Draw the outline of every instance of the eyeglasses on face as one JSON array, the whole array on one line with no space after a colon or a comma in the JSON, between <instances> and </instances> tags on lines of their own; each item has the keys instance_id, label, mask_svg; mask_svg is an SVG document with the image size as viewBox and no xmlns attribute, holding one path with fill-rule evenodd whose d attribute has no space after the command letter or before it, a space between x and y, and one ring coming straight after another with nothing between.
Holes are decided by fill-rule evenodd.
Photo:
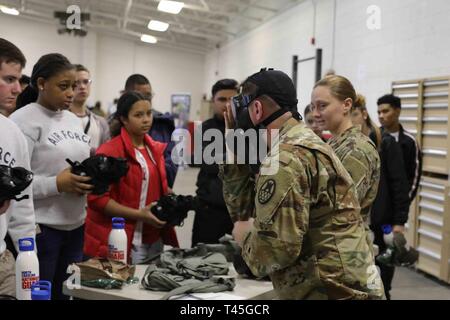
<instances>
[{"instance_id":1,"label":"eyeglasses on face","mask_svg":"<svg viewBox=\"0 0 450 320\"><path fill-rule=\"evenodd\" d=\"M80 86L82 84L86 86L91 84L92 83L92 79L86 79L82 80L78 80L74 83L78 86Z\"/></svg>"}]
</instances>

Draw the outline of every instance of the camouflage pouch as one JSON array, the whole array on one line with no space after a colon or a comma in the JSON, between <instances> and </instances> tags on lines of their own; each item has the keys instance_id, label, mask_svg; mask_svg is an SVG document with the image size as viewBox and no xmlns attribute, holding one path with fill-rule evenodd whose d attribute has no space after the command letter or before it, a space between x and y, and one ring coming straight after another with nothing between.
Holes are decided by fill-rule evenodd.
<instances>
[{"instance_id":1,"label":"camouflage pouch","mask_svg":"<svg viewBox=\"0 0 450 320\"><path fill-rule=\"evenodd\" d=\"M74 264L80 269L81 277L81 284L90 287L109 289L120 289L124 283L132 282L135 272L135 266L130 266L118 261L100 258L94 258L85 262Z\"/></svg>"}]
</instances>

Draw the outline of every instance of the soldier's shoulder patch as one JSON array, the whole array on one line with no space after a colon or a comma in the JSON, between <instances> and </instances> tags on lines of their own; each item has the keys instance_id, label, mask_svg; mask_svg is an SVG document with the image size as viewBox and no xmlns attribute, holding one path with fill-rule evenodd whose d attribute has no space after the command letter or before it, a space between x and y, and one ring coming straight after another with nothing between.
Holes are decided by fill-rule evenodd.
<instances>
[{"instance_id":1,"label":"soldier's shoulder patch","mask_svg":"<svg viewBox=\"0 0 450 320\"><path fill-rule=\"evenodd\" d=\"M265 181L263 185L261 187L258 192L258 202L263 205L269 202L275 193L276 189L276 181L272 179L268 179L270 180Z\"/></svg>"}]
</instances>

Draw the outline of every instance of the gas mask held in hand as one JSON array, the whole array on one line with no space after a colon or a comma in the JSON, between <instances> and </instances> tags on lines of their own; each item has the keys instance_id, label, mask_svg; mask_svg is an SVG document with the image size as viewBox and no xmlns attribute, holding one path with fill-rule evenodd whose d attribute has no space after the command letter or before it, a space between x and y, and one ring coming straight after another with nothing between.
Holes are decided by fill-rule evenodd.
<instances>
[{"instance_id":1,"label":"gas mask held in hand","mask_svg":"<svg viewBox=\"0 0 450 320\"><path fill-rule=\"evenodd\" d=\"M82 162L73 162L69 159L65 159L72 167L71 172L76 175L91 177L91 180L86 183L95 186L91 194L97 195L101 195L107 192L110 185L119 182L120 179L127 174L129 167L126 159L120 158L116 158L103 155L96 155L86 159Z\"/></svg>"},{"instance_id":2,"label":"gas mask held in hand","mask_svg":"<svg viewBox=\"0 0 450 320\"><path fill-rule=\"evenodd\" d=\"M196 197L190 196L186 196L170 194L160 198L155 206L151 207L151 211L159 220L167 222L167 225L172 226L182 226L183 222L186 218L189 211L194 210L198 206L198 202Z\"/></svg>"},{"instance_id":3,"label":"gas mask held in hand","mask_svg":"<svg viewBox=\"0 0 450 320\"><path fill-rule=\"evenodd\" d=\"M16 167L12 168L4 165L0 165L0 204L7 200L14 200L19 201L30 198L27 194L19 198L16 197L30 185L33 179L33 173L21 167Z\"/></svg>"},{"instance_id":4,"label":"gas mask held in hand","mask_svg":"<svg viewBox=\"0 0 450 320\"><path fill-rule=\"evenodd\" d=\"M394 233L392 243L387 243L387 247L385 251L376 257L376 261L380 264L391 267L396 266L411 266L415 264L419 258L419 254L417 250L411 247L407 247L407 242L405 236L401 233Z\"/></svg>"}]
</instances>

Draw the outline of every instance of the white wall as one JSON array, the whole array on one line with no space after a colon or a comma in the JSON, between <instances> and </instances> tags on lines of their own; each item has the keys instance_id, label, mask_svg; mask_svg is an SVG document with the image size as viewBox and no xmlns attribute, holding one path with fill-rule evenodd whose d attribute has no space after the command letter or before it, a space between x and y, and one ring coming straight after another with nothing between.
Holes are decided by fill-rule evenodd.
<instances>
[{"instance_id":1,"label":"white wall","mask_svg":"<svg viewBox=\"0 0 450 320\"><path fill-rule=\"evenodd\" d=\"M282 70L290 75L292 71L292 56L297 54L301 58L314 56L316 46L309 44L313 31L313 6L311 0L307 0L238 39L204 56L160 47L156 45L148 45L90 31L86 38L77 38L57 35L55 26L0 14L0 36L12 41L23 50L28 60L25 72L30 74L33 65L42 54L53 52L61 52L74 62L82 62L92 71L94 80L92 101L101 100L104 108L117 97L128 75L139 72L149 77L156 94L154 106L162 111L169 111L171 93L188 92L193 94L191 118L195 120L203 92L210 95L211 86L220 78L231 77L242 80L262 67L274 67ZM391 81L413 78L446 75L450 75L450 60L448 56L450 49L450 24L448 20L450 13L450 0L423 1L419 0L337 0L334 66L332 66L333 40L333 16L334 0L317 0L316 45L324 50L323 71L331 67L351 80L358 91L366 95L370 112L376 119L376 99L390 90ZM314 61L299 65L299 106L300 112L309 101L311 89L314 83ZM378 5L381 9L381 30L370 31L366 25L368 15L365 10L371 5Z\"/></svg>"},{"instance_id":2,"label":"white wall","mask_svg":"<svg viewBox=\"0 0 450 320\"><path fill-rule=\"evenodd\" d=\"M204 75L204 56L199 54L191 53L158 47L158 45L149 45L138 42L90 31L86 38L76 38L68 35L58 36L55 25L32 21L17 17L12 17L0 14L0 36L16 44L24 53L28 61L24 73L30 75L34 64L43 54L58 52L67 56L71 62L84 64L91 72L93 79L92 95L88 102L92 104L99 99L104 109L116 98L123 89L127 77L134 73L140 73L148 77L156 94L153 105L157 110L170 112L170 97L172 93L192 93L191 119L196 119L203 93Z\"/></svg>"},{"instance_id":3,"label":"white wall","mask_svg":"<svg viewBox=\"0 0 450 320\"><path fill-rule=\"evenodd\" d=\"M333 16L334 0L317 0L316 45L324 50L323 72L332 67L336 72L349 78L353 83L357 91L366 95L370 114L376 120L376 98L388 92L392 81L437 76L450 75L450 24L448 20L450 13L450 1L446 0L425 1L421 0L337 0L334 67L332 66L333 31ZM313 27L313 8L312 1L307 0L242 37L217 50L209 53L206 58L205 91L219 78L232 77L241 80L263 67L274 67L292 75L292 55L299 55L300 59L313 56L316 48L310 44ZM310 94L314 81L314 61L299 65L299 112L310 102ZM369 17L366 11L370 5L378 5L381 10L381 30L370 31L366 23Z\"/></svg>"},{"instance_id":4,"label":"white wall","mask_svg":"<svg viewBox=\"0 0 450 320\"><path fill-rule=\"evenodd\" d=\"M152 85L155 96L153 103L155 108L161 111L170 111L170 97L172 93L192 93L192 101L191 118L194 120L202 98L202 91L204 72L204 56L196 54L166 49L147 45L108 36L98 35L98 42L97 58L98 74L102 77L98 97L103 101L111 101L119 95L119 91L123 89L127 77L133 73L141 73L148 77Z\"/></svg>"}]
</instances>

